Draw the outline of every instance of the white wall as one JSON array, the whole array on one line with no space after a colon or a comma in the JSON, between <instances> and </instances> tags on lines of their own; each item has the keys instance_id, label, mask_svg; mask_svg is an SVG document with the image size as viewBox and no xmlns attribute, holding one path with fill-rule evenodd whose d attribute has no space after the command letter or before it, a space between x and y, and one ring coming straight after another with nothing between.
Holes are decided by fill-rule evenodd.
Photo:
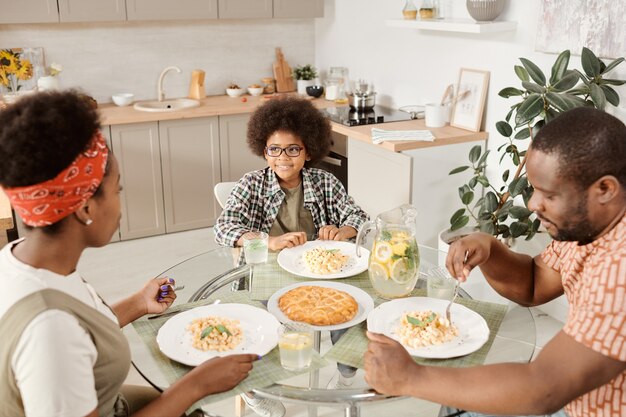
<instances>
[{"instance_id":1,"label":"white wall","mask_svg":"<svg viewBox=\"0 0 626 417\"><path fill-rule=\"evenodd\" d=\"M161 69L175 64L183 70L183 74L169 73L165 81L166 97L182 97L187 95L191 71L197 68L206 71L205 85L208 95L224 94L224 87L233 80L244 87L252 83L259 83L262 77L272 76L272 64L275 59L275 47L281 46L286 59L292 67L314 62L315 27L313 19L253 19L249 20L223 20L156 22L139 22L66 24L0 25L0 48L13 47L43 47L47 63L60 63L64 68L60 77L61 87L80 87L101 102L111 102L110 95L117 92L133 92L137 99L156 99L156 85Z\"/></svg>"},{"instance_id":2,"label":"white wall","mask_svg":"<svg viewBox=\"0 0 626 417\"><path fill-rule=\"evenodd\" d=\"M384 20L400 18L404 0L325 0L325 18L316 20L316 65L325 72L331 66L345 66L349 68L351 79L363 78L374 83L377 93L377 103L397 107L440 100L446 86L457 81L460 67L489 70L491 74L487 103L485 110L486 118L483 128L490 132L489 147L492 151L489 162L489 178L500 178L497 150L503 139L495 129L495 122L502 120L515 100L501 98L497 94L503 87L521 85L514 73L513 65L521 65L518 57L525 57L537 64L548 76L556 55L535 52L534 48L541 0L510 0L498 20L517 21L517 30L492 34L477 34L455 33L387 27ZM470 18L465 8L465 0L443 0L447 5L447 15L456 18ZM612 111L626 122L626 86L619 87L622 108ZM614 73L612 78L626 78L626 63L622 63ZM580 68L580 57L576 55L570 58L570 68ZM458 178L461 184L462 173ZM454 202L453 209L459 204ZM419 6L419 0L413 2ZM581 51L571 51L577 54Z\"/></svg>"}]
</instances>

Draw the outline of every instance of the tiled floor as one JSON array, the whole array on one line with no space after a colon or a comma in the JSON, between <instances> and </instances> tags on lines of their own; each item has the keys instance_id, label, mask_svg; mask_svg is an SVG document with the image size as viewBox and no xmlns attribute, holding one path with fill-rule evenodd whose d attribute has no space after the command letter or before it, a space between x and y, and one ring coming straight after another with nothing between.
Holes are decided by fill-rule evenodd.
<instances>
[{"instance_id":1,"label":"tiled floor","mask_svg":"<svg viewBox=\"0 0 626 417\"><path fill-rule=\"evenodd\" d=\"M113 243L103 248L89 249L83 255L78 268L83 275L108 302L114 302L139 289L145 281L157 275L172 266L188 258L216 247L214 242L212 229L202 229L122 242ZM362 407L361 416L374 416L415 417L415 399L403 399ZM537 329L535 356L561 327L562 323L536 309L532 309ZM234 400L227 400L215 404L211 409L212 413L225 417L234 416ZM287 410L287 417L303 417L308 415L306 406L289 404ZM318 417L344 415L343 409L339 408L319 407ZM141 376L132 369L127 382L135 384L146 384ZM437 416L439 407L433 405L427 416ZM332 376L321 374L320 381L327 381ZM357 384L362 383L362 374L360 370ZM252 412L248 411L247 416L253 416ZM325 338L322 343L328 343Z\"/></svg>"}]
</instances>

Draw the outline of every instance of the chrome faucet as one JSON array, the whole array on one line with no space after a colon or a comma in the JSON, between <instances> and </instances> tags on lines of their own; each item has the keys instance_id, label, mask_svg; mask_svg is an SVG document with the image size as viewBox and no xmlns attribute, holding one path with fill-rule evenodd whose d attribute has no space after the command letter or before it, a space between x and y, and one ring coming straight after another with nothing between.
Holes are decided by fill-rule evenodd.
<instances>
[{"instance_id":1,"label":"chrome faucet","mask_svg":"<svg viewBox=\"0 0 626 417\"><path fill-rule=\"evenodd\" d=\"M180 68L176 66L169 66L164 69L161 73L158 80L158 85L157 89L158 99L159 103L165 99L165 93L163 89L163 85L164 75L171 70L176 70L178 74L182 72Z\"/></svg>"}]
</instances>

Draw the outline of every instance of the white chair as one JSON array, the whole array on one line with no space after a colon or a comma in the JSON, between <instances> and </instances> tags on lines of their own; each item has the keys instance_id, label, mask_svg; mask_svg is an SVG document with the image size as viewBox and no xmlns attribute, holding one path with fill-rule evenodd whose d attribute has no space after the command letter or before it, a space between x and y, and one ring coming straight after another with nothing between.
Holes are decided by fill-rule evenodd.
<instances>
[{"instance_id":1,"label":"white chair","mask_svg":"<svg viewBox=\"0 0 626 417\"><path fill-rule=\"evenodd\" d=\"M218 203L219 203L222 209L223 209L232 190L236 184L236 182L222 182L216 184L214 188L214 194Z\"/></svg>"}]
</instances>

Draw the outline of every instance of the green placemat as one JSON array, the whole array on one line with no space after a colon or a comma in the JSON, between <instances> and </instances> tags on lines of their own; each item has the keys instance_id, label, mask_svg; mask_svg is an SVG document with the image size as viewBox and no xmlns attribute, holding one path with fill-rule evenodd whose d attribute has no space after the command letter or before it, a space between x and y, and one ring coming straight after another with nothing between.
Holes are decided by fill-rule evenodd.
<instances>
[{"instance_id":1,"label":"green placemat","mask_svg":"<svg viewBox=\"0 0 626 417\"><path fill-rule=\"evenodd\" d=\"M490 349L507 310L507 306L498 304L474 300L460 299L457 302L480 314L486 321L490 331L489 339L480 349L468 355L456 358L441 359L412 358L418 363L426 365L464 367L483 364ZM352 328L342 336L340 340L325 354L324 358L359 368L364 368L363 357L367 350L368 340L365 333L367 327L365 322ZM424 290L418 290L416 295L424 295ZM377 305L384 300L374 299Z\"/></svg>"},{"instance_id":2,"label":"green placemat","mask_svg":"<svg viewBox=\"0 0 626 417\"><path fill-rule=\"evenodd\" d=\"M285 370L280 364L278 348L275 348L261 359L255 362L253 368L248 377L232 390L208 396L193 405L192 409L246 392L252 389L265 387L298 374L303 373L326 366L328 362L315 353L310 367L306 370L295 372ZM156 336L159 329L171 316L162 318L149 320L145 318L133 322L134 327L144 343L146 344L158 367L170 384L179 379L193 368L178 363L170 359L161 353L156 342ZM239 303L252 305L261 308L265 308L261 303L251 302L247 294L240 292L233 292L226 295L220 294L221 303ZM203 305L211 304L212 300L208 299L203 301L179 305L178 307L184 310Z\"/></svg>"}]
</instances>

